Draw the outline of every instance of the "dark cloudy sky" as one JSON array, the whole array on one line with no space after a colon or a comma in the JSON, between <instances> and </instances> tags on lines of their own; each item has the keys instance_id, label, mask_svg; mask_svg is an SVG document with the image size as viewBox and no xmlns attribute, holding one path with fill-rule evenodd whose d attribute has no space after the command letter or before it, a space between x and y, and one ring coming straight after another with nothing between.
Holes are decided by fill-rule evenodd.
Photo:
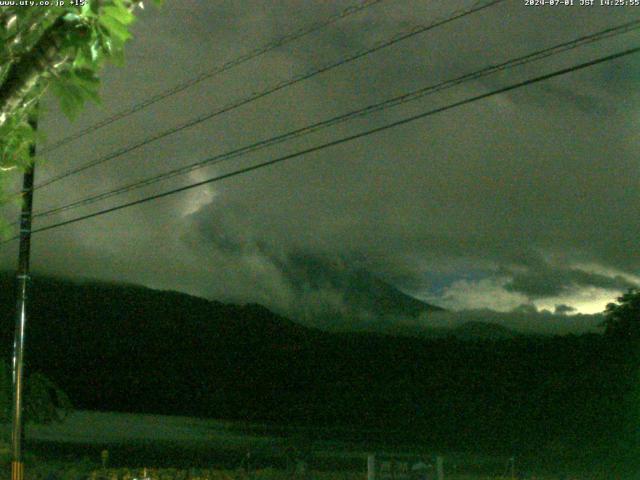
<instances>
[{"instance_id":1,"label":"dark cloudy sky","mask_svg":"<svg viewBox=\"0 0 640 480\"><path fill-rule=\"evenodd\" d=\"M348 269L366 270L425 301L453 310L529 311L558 308L558 315L543 314L541 322L568 322L563 313L597 313L620 293L640 281L640 195L640 55L635 55L494 97L330 149L164 199L37 235L33 243L34 271L133 282L225 300L261 303L291 315L305 305L339 305L342 292L315 285L302 297L297 286L310 280L289 266L303 258L322 263L337 275ZM37 192L36 209L58 205L415 89L640 17L640 7L530 7L521 0L508 1L301 83ZM168 0L161 11L147 6L136 26L125 68L109 67L104 74L103 107L91 107L70 125L49 100L40 127L51 142L295 29L339 12L353 2L293 0L256 1ZM51 153L36 175L40 180L107 153L309 69L329 63L415 25L428 23L474 3L467 0L387 0L336 24L193 87ZM490 77L251 155L40 222L45 224L205 178L366 129L565 66L640 45L640 34L634 32ZM16 245L3 251L2 266L14 266Z\"/></svg>"}]
</instances>

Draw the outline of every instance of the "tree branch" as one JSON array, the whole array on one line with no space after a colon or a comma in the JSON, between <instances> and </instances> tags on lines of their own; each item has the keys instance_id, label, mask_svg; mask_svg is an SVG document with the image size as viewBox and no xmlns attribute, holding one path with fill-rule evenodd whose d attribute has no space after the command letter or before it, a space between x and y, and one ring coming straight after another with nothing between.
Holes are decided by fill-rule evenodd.
<instances>
[{"instance_id":1,"label":"tree branch","mask_svg":"<svg viewBox=\"0 0 640 480\"><path fill-rule=\"evenodd\" d=\"M64 55L65 37L73 29L78 27L78 23L73 21L65 21L62 14L54 22L43 34L33 47L10 66L3 82L0 86L0 127L4 126L10 116L14 114L24 106L29 94L33 92L37 86L44 73L56 69L67 60ZM137 6L142 4L142 0L124 0L126 7L131 11Z\"/></svg>"},{"instance_id":2,"label":"tree branch","mask_svg":"<svg viewBox=\"0 0 640 480\"><path fill-rule=\"evenodd\" d=\"M60 16L44 33L32 49L11 66L0 89L0 128L4 125L9 117L19 109L37 85L38 81L45 72L52 68L63 59L62 53L63 39L67 32L74 27L74 23L65 21Z\"/></svg>"}]
</instances>

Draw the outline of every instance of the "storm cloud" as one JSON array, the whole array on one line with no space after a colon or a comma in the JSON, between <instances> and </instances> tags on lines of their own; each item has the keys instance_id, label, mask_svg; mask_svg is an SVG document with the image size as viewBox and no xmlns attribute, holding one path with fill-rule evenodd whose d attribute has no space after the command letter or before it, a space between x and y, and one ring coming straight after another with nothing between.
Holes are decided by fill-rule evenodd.
<instances>
[{"instance_id":1,"label":"storm cloud","mask_svg":"<svg viewBox=\"0 0 640 480\"><path fill-rule=\"evenodd\" d=\"M519 257L522 261L510 267L502 267L502 273L509 275L510 279L504 287L509 291L522 293L532 300L547 297L553 297L567 292L572 289L590 286L607 290L622 291L637 287L637 283L621 275L607 275L585 271L579 268L557 265L553 266L539 255L532 255L527 258L523 256Z\"/></svg>"},{"instance_id":2,"label":"storm cloud","mask_svg":"<svg viewBox=\"0 0 640 480\"><path fill-rule=\"evenodd\" d=\"M516 323L545 329L552 316L569 329L591 329L590 317L565 313L596 312L640 279L638 160L640 144L640 60L634 55L523 89L499 95L375 135L185 193L38 235L34 240L35 271L127 281L238 302L257 302L296 317L324 305L340 310L353 278L340 272L363 271L418 298L451 310L509 312L523 303L548 312L521 314ZM159 141L37 193L36 208L54 206L210 156L433 83L628 21L628 10L578 7L550 9L525 7L522 1L509 1L404 42ZM73 125L64 120L50 98L40 126L51 142L294 29L344 9L350 2L206 2L186 1L144 11L124 69L111 68L105 73L102 110L92 107ZM413 26L440 18L473 2L421 2L413 0L388 0L319 32L182 92L51 153L37 175L42 179L136 141L301 72L335 60ZM638 33L631 33L474 82L226 163L214 166L122 196L121 202L185 184L367 129L549 71L621 50L640 40ZM64 213L44 224L94 210L95 206ZM3 250L2 265L12 266L14 247ZM502 316L479 312L476 317L501 322Z\"/></svg>"}]
</instances>

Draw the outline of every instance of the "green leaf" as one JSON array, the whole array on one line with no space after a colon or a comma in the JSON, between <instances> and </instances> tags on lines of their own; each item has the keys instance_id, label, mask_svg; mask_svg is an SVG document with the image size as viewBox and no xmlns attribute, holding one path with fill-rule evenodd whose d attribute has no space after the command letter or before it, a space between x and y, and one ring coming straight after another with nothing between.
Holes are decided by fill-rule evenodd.
<instances>
[{"instance_id":1,"label":"green leaf","mask_svg":"<svg viewBox=\"0 0 640 480\"><path fill-rule=\"evenodd\" d=\"M126 42L131 36L127 26L115 18L107 14L104 14L99 17L99 21L101 25L107 29L111 37L118 39L122 43Z\"/></svg>"},{"instance_id":2,"label":"green leaf","mask_svg":"<svg viewBox=\"0 0 640 480\"><path fill-rule=\"evenodd\" d=\"M92 61L97 62L99 63L103 55L99 47L99 43L100 42L96 41L91 44L90 49L90 57Z\"/></svg>"},{"instance_id":3,"label":"green leaf","mask_svg":"<svg viewBox=\"0 0 640 480\"><path fill-rule=\"evenodd\" d=\"M106 30L106 28L101 26L102 33L99 37L99 44L104 55L113 63L121 67L124 63L124 42L121 41L116 37L111 36L109 31Z\"/></svg>"},{"instance_id":4,"label":"green leaf","mask_svg":"<svg viewBox=\"0 0 640 480\"><path fill-rule=\"evenodd\" d=\"M13 135L20 138L25 140L25 141L29 142L33 140L33 129L26 123L22 123L13 129Z\"/></svg>"},{"instance_id":5,"label":"green leaf","mask_svg":"<svg viewBox=\"0 0 640 480\"><path fill-rule=\"evenodd\" d=\"M129 25L134 22L136 16L120 2L114 2L114 5L105 6L103 9L104 14L109 16L113 18L124 25Z\"/></svg>"},{"instance_id":6,"label":"green leaf","mask_svg":"<svg viewBox=\"0 0 640 480\"><path fill-rule=\"evenodd\" d=\"M96 0L87 0L82 6L80 11L82 16L86 18L93 18L97 17L98 13L98 8Z\"/></svg>"},{"instance_id":7,"label":"green leaf","mask_svg":"<svg viewBox=\"0 0 640 480\"><path fill-rule=\"evenodd\" d=\"M85 97L97 103L102 103L99 94L100 83L99 79L94 71L88 68L74 70L74 76L73 80L74 84L81 88L85 95Z\"/></svg>"},{"instance_id":8,"label":"green leaf","mask_svg":"<svg viewBox=\"0 0 640 480\"><path fill-rule=\"evenodd\" d=\"M26 122L27 114L25 114L13 116L0 128L0 165L4 168L18 167L22 169L31 163L30 151L30 146L36 137L31 126Z\"/></svg>"},{"instance_id":9,"label":"green leaf","mask_svg":"<svg viewBox=\"0 0 640 480\"><path fill-rule=\"evenodd\" d=\"M59 100L60 106L64 114L72 121L76 118L79 111L84 105L84 97L82 89L70 82L61 80L52 81L52 90Z\"/></svg>"},{"instance_id":10,"label":"green leaf","mask_svg":"<svg viewBox=\"0 0 640 480\"><path fill-rule=\"evenodd\" d=\"M91 57L92 53L90 48L87 44L80 47L77 53L77 55L72 65L76 68L89 68L94 65L94 61Z\"/></svg>"},{"instance_id":11,"label":"green leaf","mask_svg":"<svg viewBox=\"0 0 640 480\"><path fill-rule=\"evenodd\" d=\"M76 13L72 12L69 12L63 16L63 20L67 21L68 22L77 22L82 20L82 17Z\"/></svg>"},{"instance_id":12,"label":"green leaf","mask_svg":"<svg viewBox=\"0 0 640 480\"><path fill-rule=\"evenodd\" d=\"M80 49L90 41L92 36L92 30L90 26L85 24L79 24L69 32L66 38L67 46L76 49Z\"/></svg>"}]
</instances>

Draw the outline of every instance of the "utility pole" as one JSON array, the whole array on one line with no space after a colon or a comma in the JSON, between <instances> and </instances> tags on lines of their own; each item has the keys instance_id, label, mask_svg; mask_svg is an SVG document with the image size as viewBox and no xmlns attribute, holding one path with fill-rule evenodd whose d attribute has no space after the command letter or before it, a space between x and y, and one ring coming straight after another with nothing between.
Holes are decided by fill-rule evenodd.
<instances>
[{"instance_id":1,"label":"utility pole","mask_svg":"<svg viewBox=\"0 0 640 480\"><path fill-rule=\"evenodd\" d=\"M23 174L22 203L20 220L19 253L17 276L17 305L12 364L13 382L12 425L11 447L12 453L12 473L11 480L24 480L24 466L22 458L23 430L23 401L24 379L24 348L28 293L30 278L30 272L29 268L34 179L35 169L34 163L36 146L35 141L30 147L31 164ZM37 121L34 117L29 121L35 133L37 127Z\"/></svg>"}]
</instances>

